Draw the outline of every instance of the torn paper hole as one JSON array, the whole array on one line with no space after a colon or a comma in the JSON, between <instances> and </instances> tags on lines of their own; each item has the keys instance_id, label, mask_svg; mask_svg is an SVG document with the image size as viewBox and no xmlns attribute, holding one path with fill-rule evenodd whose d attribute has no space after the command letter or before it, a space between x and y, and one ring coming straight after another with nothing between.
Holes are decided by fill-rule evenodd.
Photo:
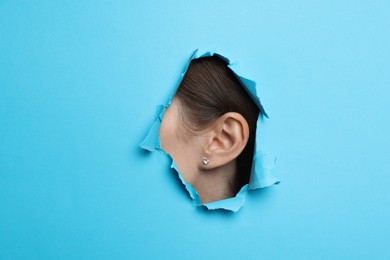
<instances>
[{"instance_id":1,"label":"torn paper hole","mask_svg":"<svg viewBox=\"0 0 390 260\"><path fill-rule=\"evenodd\" d=\"M275 157L262 152L256 137L259 136L263 117L268 117L262 106L256 90L256 83L237 74L237 67L233 71L233 66L226 57L216 53L208 52L198 56L196 49L191 56L172 93L167 103L158 107L157 118L151 127L146 137L140 145L144 150L162 152L172 160L171 168L177 172L180 179L185 186L196 206L205 206L208 210L221 209L237 212L245 202L245 198L249 190L264 188L279 183L278 179L273 176L272 169L275 163ZM234 95L238 96L237 100L247 98L244 105L237 105L237 109L233 109L228 113L218 116L212 116L212 110L200 111L219 98L221 104ZM244 106L250 108L247 103L251 103L257 112L256 117L250 117L246 111L240 112ZM224 89L214 89L217 83L209 84L210 80L222 80ZM195 84L210 85L192 91ZM221 69L213 74L216 69L207 69L214 64ZM236 84L240 89L231 87L232 94L228 88L228 84ZM207 68L206 72L196 71L196 67ZM223 79L225 71L231 73ZM243 176L247 175L246 182ZM220 64L225 64L226 69ZM245 115L243 119L240 115ZM193 127L203 125L202 127Z\"/></svg>"}]
</instances>

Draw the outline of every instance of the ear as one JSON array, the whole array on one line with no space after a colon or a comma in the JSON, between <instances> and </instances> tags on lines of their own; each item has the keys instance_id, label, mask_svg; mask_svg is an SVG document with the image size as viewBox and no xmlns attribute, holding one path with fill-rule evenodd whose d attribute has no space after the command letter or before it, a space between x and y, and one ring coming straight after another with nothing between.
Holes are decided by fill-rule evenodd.
<instances>
[{"instance_id":1,"label":"ear","mask_svg":"<svg viewBox=\"0 0 390 260\"><path fill-rule=\"evenodd\" d=\"M204 168L211 169L223 166L235 160L241 153L247 144L249 136L249 127L247 122L241 114L234 112L228 112L219 118L210 128L210 134L205 149L204 153L210 161L210 163L204 166Z\"/></svg>"}]
</instances>

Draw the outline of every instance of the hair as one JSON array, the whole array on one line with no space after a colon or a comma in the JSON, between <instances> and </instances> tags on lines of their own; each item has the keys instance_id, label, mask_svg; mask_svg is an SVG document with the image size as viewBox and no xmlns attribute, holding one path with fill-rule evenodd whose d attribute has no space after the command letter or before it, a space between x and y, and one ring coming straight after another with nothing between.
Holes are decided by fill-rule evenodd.
<instances>
[{"instance_id":1,"label":"hair","mask_svg":"<svg viewBox=\"0 0 390 260\"><path fill-rule=\"evenodd\" d=\"M182 112L182 117L186 126L194 131L203 129L210 125L217 119L226 113L231 112L236 112L242 115L248 123L250 135L246 146L242 152L237 158L236 163L236 191L249 182L252 165L256 132L256 126L259 113L263 113L262 108L257 106L244 88L242 84L234 73L228 66L228 62L216 55L215 55L192 60L184 77L176 93Z\"/></svg>"}]
</instances>

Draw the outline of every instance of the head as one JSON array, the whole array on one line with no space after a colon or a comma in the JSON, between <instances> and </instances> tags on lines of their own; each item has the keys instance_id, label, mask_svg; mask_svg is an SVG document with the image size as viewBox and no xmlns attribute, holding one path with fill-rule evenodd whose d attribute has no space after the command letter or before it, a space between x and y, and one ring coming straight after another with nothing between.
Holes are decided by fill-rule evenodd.
<instances>
[{"instance_id":1,"label":"head","mask_svg":"<svg viewBox=\"0 0 390 260\"><path fill-rule=\"evenodd\" d=\"M203 203L234 196L242 186L249 182L253 157L256 125L260 110L245 90L240 82L228 66L227 62L218 56L204 57L192 60L171 104L165 113L160 130L161 147L171 155L184 178L188 182L196 189ZM209 163L204 163L203 158L208 158ZM213 197L213 192L218 195Z\"/></svg>"}]
</instances>

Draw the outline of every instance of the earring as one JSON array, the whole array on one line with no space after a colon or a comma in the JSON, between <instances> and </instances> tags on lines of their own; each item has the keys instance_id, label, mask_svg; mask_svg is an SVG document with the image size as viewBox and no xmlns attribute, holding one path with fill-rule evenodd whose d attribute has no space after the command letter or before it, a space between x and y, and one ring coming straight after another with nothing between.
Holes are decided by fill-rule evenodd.
<instances>
[{"instance_id":1,"label":"earring","mask_svg":"<svg viewBox=\"0 0 390 260\"><path fill-rule=\"evenodd\" d=\"M206 157L205 156L202 160L202 162L204 165L208 165L209 163L209 159Z\"/></svg>"}]
</instances>

